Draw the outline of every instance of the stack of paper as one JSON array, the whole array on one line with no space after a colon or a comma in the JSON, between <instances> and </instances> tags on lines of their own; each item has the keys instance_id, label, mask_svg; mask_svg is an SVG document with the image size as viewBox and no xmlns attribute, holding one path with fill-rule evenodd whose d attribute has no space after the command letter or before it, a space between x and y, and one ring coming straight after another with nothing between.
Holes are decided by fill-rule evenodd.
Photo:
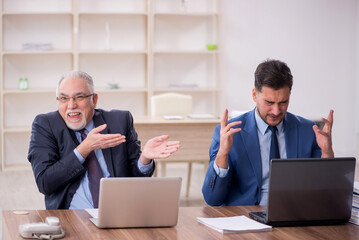
<instances>
[{"instance_id":1,"label":"stack of paper","mask_svg":"<svg viewBox=\"0 0 359 240\"><path fill-rule=\"evenodd\" d=\"M245 216L236 216L232 217L227 217L209 218L205 218L197 217L197 220L201 223L219 232L224 233L235 233L252 232L271 231L272 227L271 226L260 223Z\"/></svg>"},{"instance_id":2,"label":"stack of paper","mask_svg":"<svg viewBox=\"0 0 359 240\"><path fill-rule=\"evenodd\" d=\"M352 206L352 212L351 217L349 221L350 222L354 224L359 225L359 182L355 182L354 185L353 201Z\"/></svg>"},{"instance_id":3,"label":"stack of paper","mask_svg":"<svg viewBox=\"0 0 359 240\"><path fill-rule=\"evenodd\" d=\"M163 115L163 118L167 120L181 120L185 118L183 116L175 115Z\"/></svg>"}]
</instances>

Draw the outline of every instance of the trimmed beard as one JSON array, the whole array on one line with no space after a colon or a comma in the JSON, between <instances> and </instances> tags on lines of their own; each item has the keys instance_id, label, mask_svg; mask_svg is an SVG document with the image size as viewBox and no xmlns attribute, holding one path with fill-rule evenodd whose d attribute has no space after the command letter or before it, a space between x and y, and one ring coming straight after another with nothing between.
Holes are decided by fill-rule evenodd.
<instances>
[{"instance_id":1,"label":"trimmed beard","mask_svg":"<svg viewBox=\"0 0 359 240\"><path fill-rule=\"evenodd\" d=\"M65 122L68 128L73 129L71 130L78 131L84 129L86 126L86 119L83 113L83 111L79 110L74 110L76 111L71 110L67 110L69 111L66 111L66 117ZM68 114L72 112L77 112L81 113L82 117L83 115L81 122L75 124L77 125L74 125L74 123L69 122L67 119Z\"/></svg>"}]
</instances>

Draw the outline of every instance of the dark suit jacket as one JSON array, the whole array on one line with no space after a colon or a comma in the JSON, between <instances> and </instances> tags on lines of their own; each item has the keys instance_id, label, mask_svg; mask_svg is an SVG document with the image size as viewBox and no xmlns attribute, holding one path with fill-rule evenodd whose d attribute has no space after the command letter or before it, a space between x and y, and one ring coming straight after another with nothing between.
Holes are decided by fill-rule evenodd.
<instances>
[{"instance_id":1,"label":"dark suit jacket","mask_svg":"<svg viewBox=\"0 0 359 240\"><path fill-rule=\"evenodd\" d=\"M262 183L262 165L259 142L255 117L255 110L246 113L229 121L229 122L238 121L242 121L242 124L238 126L243 130L233 135L233 144L228 156L229 171L226 177L220 178L213 169L213 164L216 158L220 142L220 125L217 126L213 135L213 140L210 149L210 162L204 182L202 190L205 200L208 204L213 206L226 205L254 205L259 203ZM287 112L283 123L285 134L285 139L287 158L308 158L321 157L321 150L317 144L315 134L312 128L314 122L292 114Z\"/></svg>"},{"instance_id":2,"label":"dark suit jacket","mask_svg":"<svg viewBox=\"0 0 359 240\"><path fill-rule=\"evenodd\" d=\"M67 127L64 121L58 111L54 111L46 114L41 114L36 117L33 122L28 158L31 164L39 191L45 195L45 204L47 209L68 209L72 199L80 183L81 179L85 174L86 170L75 155L73 151L79 143L76 138L75 133ZM151 176L153 172L149 174L145 175L140 172L137 165L138 159L141 153L140 148L140 142L137 138L137 134L134 128L132 115L127 111L121 111L117 110L105 111L97 108L93 118L95 127L107 123L107 128L100 133L120 133L126 136L126 142L115 147L102 150L109 172L111 177L134 177Z\"/></svg>"}]
</instances>

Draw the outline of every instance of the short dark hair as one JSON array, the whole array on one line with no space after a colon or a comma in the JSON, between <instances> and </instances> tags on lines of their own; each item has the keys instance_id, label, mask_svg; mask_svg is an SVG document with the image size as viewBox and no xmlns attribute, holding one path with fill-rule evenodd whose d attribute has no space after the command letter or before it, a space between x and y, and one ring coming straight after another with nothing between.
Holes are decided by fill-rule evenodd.
<instances>
[{"instance_id":1,"label":"short dark hair","mask_svg":"<svg viewBox=\"0 0 359 240\"><path fill-rule=\"evenodd\" d=\"M262 91L262 87L265 86L277 90L286 86L288 86L291 91L293 83L293 77L290 69L287 64L278 60L268 59L260 64L259 64L255 72L255 88L260 92Z\"/></svg>"}]
</instances>

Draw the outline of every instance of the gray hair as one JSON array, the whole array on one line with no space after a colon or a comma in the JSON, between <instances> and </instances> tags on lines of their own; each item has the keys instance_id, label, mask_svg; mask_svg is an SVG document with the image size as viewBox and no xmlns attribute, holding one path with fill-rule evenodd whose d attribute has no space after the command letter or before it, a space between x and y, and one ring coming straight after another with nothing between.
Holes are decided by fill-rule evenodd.
<instances>
[{"instance_id":1,"label":"gray hair","mask_svg":"<svg viewBox=\"0 0 359 240\"><path fill-rule=\"evenodd\" d=\"M61 77L58 83L56 90L56 95L58 98L58 89L60 85L64 79L71 78L84 79L86 82L91 94L94 93L94 85L93 80L91 76L85 72L77 70L75 70L61 76Z\"/></svg>"}]
</instances>

